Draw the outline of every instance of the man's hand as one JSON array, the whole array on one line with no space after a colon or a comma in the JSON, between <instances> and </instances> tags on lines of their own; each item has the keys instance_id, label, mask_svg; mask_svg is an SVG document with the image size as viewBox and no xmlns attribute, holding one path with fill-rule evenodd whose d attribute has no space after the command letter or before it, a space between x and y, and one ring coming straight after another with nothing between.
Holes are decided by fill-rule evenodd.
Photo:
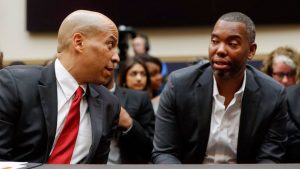
<instances>
[{"instance_id":1,"label":"man's hand","mask_svg":"<svg viewBox=\"0 0 300 169\"><path fill-rule=\"evenodd\" d=\"M127 129L131 127L133 122L132 118L130 116L126 110L122 107L121 108L121 109L119 121L119 127L120 127L126 130Z\"/></svg>"}]
</instances>

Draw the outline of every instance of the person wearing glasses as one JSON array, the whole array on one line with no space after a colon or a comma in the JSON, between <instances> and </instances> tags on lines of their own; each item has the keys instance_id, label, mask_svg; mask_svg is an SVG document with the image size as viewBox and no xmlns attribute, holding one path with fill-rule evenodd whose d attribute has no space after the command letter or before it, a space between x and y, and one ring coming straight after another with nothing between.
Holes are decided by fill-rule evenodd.
<instances>
[{"instance_id":1,"label":"person wearing glasses","mask_svg":"<svg viewBox=\"0 0 300 169\"><path fill-rule=\"evenodd\" d=\"M281 84L286 87L296 84L299 79L299 70L298 66L300 62L298 52L293 49L289 47L278 47L270 53L268 57L266 59L263 64L262 71L269 75L270 76Z\"/></svg>"}]
</instances>

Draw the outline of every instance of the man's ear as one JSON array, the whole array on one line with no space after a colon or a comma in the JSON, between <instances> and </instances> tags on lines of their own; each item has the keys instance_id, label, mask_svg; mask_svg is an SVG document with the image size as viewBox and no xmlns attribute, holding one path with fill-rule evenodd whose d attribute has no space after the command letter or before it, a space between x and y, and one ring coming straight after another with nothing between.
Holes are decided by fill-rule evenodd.
<instances>
[{"instance_id":1,"label":"man's ear","mask_svg":"<svg viewBox=\"0 0 300 169\"><path fill-rule=\"evenodd\" d=\"M254 56L256 52L257 46L258 45L254 42L250 44L250 48L248 58L246 59L251 60L252 60L252 59Z\"/></svg>"},{"instance_id":2,"label":"man's ear","mask_svg":"<svg viewBox=\"0 0 300 169\"><path fill-rule=\"evenodd\" d=\"M84 36L80 33L75 33L73 36L72 40L73 44L74 47L76 51L81 52L83 48L83 44Z\"/></svg>"}]
</instances>

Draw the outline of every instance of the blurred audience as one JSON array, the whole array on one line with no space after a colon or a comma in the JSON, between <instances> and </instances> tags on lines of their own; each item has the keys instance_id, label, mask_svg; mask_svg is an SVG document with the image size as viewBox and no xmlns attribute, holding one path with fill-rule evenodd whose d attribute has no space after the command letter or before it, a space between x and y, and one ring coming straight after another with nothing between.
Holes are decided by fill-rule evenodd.
<instances>
[{"instance_id":1,"label":"blurred audience","mask_svg":"<svg viewBox=\"0 0 300 169\"><path fill-rule=\"evenodd\" d=\"M295 50L289 47L279 47L272 51L263 63L262 71L264 72L270 76L281 84L286 87L292 85L297 84L295 83L299 81L299 63L300 65L299 54Z\"/></svg>"},{"instance_id":2,"label":"blurred audience","mask_svg":"<svg viewBox=\"0 0 300 169\"><path fill-rule=\"evenodd\" d=\"M135 54L136 55L149 54L150 48L150 42L148 36L144 34L137 34L135 38L132 41L132 47ZM165 79L168 74L168 68L166 64L167 63L162 63L162 66L161 73Z\"/></svg>"},{"instance_id":3,"label":"blurred audience","mask_svg":"<svg viewBox=\"0 0 300 169\"><path fill-rule=\"evenodd\" d=\"M143 91L138 91L124 88L116 85L113 75L108 82L108 83L104 85L106 87L119 98L122 108L120 113L120 117L118 126L119 130L118 134L115 135L111 143L109 156L108 163L113 164L145 164L150 162L151 153L153 146L152 144L154 132L154 124L155 118L153 110L150 99L147 92Z\"/></svg>"},{"instance_id":4,"label":"blurred audience","mask_svg":"<svg viewBox=\"0 0 300 169\"><path fill-rule=\"evenodd\" d=\"M149 72L151 81L152 99L151 99L154 111L156 113L158 108L160 97L161 96L159 96L163 88L163 77L161 73L162 68L162 64L159 58L154 57L147 54L143 54L141 55L137 55L137 57L144 61L144 62L146 65Z\"/></svg>"}]
</instances>

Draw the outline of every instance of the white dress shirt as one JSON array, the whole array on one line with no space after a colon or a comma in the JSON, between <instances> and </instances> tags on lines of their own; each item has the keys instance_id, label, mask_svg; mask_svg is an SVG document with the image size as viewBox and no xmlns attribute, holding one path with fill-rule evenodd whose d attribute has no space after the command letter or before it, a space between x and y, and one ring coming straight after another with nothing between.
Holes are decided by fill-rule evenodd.
<instances>
[{"instance_id":1,"label":"white dress shirt","mask_svg":"<svg viewBox=\"0 0 300 169\"><path fill-rule=\"evenodd\" d=\"M241 109L242 100L245 87L246 79L246 71L244 74L244 79L241 88L235 93L233 98L226 109L224 103L226 98L222 96L219 93L216 82L215 78L214 76L213 89L213 99L212 110L209 139L206 152L206 155L203 163L236 163L237 145L240 119Z\"/></svg>"},{"instance_id":2,"label":"white dress shirt","mask_svg":"<svg viewBox=\"0 0 300 169\"><path fill-rule=\"evenodd\" d=\"M52 147L51 154L53 149L62 130L74 96L75 92L79 86L75 79L72 76L64 67L58 59L56 59L55 64L55 71L57 82L57 94L58 110L57 125L55 138L54 143ZM78 134L75 146L70 164L75 164L82 160L89 152L90 146L91 148L92 138L91 124L90 117L90 113L87 111L88 105L87 101L85 97L86 91L86 85L81 85L84 91L80 104L80 122Z\"/></svg>"}]
</instances>

